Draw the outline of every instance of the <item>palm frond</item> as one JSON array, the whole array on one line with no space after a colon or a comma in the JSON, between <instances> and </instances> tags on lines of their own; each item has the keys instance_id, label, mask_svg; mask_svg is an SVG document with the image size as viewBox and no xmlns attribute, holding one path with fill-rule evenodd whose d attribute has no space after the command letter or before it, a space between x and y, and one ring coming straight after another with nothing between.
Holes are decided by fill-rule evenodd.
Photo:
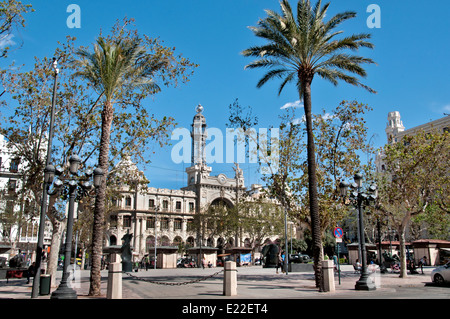
<instances>
[{"instance_id":1,"label":"palm frond","mask_svg":"<svg viewBox=\"0 0 450 319\"><path fill-rule=\"evenodd\" d=\"M132 88L139 88L146 91L157 92L161 88L152 80L156 72L164 68L168 62L162 59L155 59L149 55L141 44L141 40L136 38L108 40L100 36L94 45L94 48L92 52L82 48L75 53L80 58L71 62L80 70L74 74L83 78L94 84L94 88L103 93L106 99L113 100L113 96L119 92L121 87Z\"/></svg>"},{"instance_id":2,"label":"palm frond","mask_svg":"<svg viewBox=\"0 0 450 319\"><path fill-rule=\"evenodd\" d=\"M302 76L306 74L309 82L317 71L320 76L336 85L340 81L359 86L374 92L373 90L363 85L355 78L347 73L365 77L366 72L362 64L375 64L373 60L355 55L345 54L345 50L355 51L361 48L371 48L375 46L369 41L372 35L365 33L357 34L337 39L342 32L334 29L344 22L355 17L356 13L352 11L348 11L334 15L328 21L324 21L330 5L318 0L313 7L309 0L298 0L295 17L288 0L280 0L281 13L270 10L265 10L267 17L258 21L258 25L250 28L257 37L267 40L267 44L259 46L252 46L241 53L246 56L258 58L244 68L273 68L272 72L266 72L256 86L261 87L271 79L281 78L282 82L279 89L279 94L286 85L294 79L294 75L298 75L297 87L301 87Z\"/></svg>"}]
</instances>

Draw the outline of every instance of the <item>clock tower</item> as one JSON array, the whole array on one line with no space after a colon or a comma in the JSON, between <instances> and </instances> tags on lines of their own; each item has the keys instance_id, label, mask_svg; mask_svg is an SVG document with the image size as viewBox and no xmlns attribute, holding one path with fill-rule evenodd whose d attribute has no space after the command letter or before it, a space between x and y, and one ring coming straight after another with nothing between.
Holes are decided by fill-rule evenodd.
<instances>
[{"instance_id":1,"label":"clock tower","mask_svg":"<svg viewBox=\"0 0 450 319\"><path fill-rule=\"evenodd\" d=\"M235 177L227 177L223 172L214 177L210 175L212 168L207 165L205 151L207 135L207 126L205 116L203 115L204 107L198 104L196 111L191 127L191 137L192 141L191 156L191 166L186 168L187 178L187 186L182 189L187 190L194 191L197 196L196 210L207 208L212 203L223 202L229 206L233 206L237 197L245 191L244 177L243 173L238 164L233 168L236 172Z\"/></svg>"},{"instance_id":2,"label":"clock tower","mask_svg":"<svg viewBox=\"0 0 450 319\"><path fill-rule=\"evenodd\" d=\"M201 181L209 176L210 171L211 173L211 168L206 165L205 146L206 148L207 129L206 131L207 126L205 116L202 114L203 110L203 106L199 104L196 108L196 113L193 119L193 123L191 125L191 137L192 141L191 152L191 166L186 169L188 176L188 186L203 182Z\"/></svg>"}]
</instances>

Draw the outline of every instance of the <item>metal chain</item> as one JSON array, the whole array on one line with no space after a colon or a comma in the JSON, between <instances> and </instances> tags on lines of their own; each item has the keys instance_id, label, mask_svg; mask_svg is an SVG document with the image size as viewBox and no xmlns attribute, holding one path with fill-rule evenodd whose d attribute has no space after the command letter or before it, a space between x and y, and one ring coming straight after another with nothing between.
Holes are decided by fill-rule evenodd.
<instances>
[{"instance_id":1,"label":"metal chain","mask_svg":"<svg viewBox=\"0 0 450 319\"><path fill-rule=\"evenodd\" d=\"M209 276L201 277L201 278L185 282L167 282L155 281L140 277L135 276L127 272L125 273L133 279L141 281L143 281L155 284L162 285L174 286L179 285L185 285L195 283L206 280L215 276L224 271L225 270L221 270Z\"/></svg>"}]
</instances>

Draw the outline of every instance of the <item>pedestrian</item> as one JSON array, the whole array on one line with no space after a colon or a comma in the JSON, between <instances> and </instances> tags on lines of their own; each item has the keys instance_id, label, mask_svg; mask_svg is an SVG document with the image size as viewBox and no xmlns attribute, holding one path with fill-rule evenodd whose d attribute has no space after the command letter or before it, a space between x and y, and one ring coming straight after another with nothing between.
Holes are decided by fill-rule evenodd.
<instances>
[{"instance_id":1,"label":"pedestrian","mask_svg":"<svg viewBox=\"0 0 450 319\"><path fill-rule=\"evenodd\" d=\"M206 263L205 257L203 257L202 262L202 267L204 270Z\"/></svg>"},{"instance_id":2,"label":"pedestrian","mask_svg":"<svg viewBox=\"0 0 450 319\"><path fill-rule=\"evenodd\" d=\"M276 267L276 274L278 274L278 268L282 267L282 259L281 254L278 254L277 262Z\"/></svg>"},{"instance_id":3,"label":"pedestrian","mask_svg":"<svg viewBox=\"0 0 450 319\"><path fill-rule=\"evenodd\" d=\"M426 256L422 256L424 257L419 260L419 265L421 269L422 274L424 274L423 270L423 266L427 264L426 263L427 257Z\"/></svg>"},{"instance_id":4,"label":"pedestrian","mask_svg":"<svg viewBox=\"0 0 450 319\"><path fill-rule=\"evenodd\" d=\"M359 260L360 259L356 259L356 263L355 267L356 265L356 270L359 271L360 271L362 266Z\"/></svg>"},{"instance_id":5,"label":"pedestrian","mask_svg":"<svg viewBox=\"0 0 450 319\"><path fill-rule=\"evenodd\" d=\"M27 271L27 283L28 285L30 281L30 277L35 277L36 266L34 261L29 267Z\"/></svg>"},{"instance_id":6,"label":"pedestrian","mask_svg":"<svg viewBox=\"0 0 450 319\"><path fill-rule=\"evenodd\" d=\"M150 265L149 261L149 257L147 255L144 260L145 260L145 264L146 272L148 270Z\"/></svg>"}]
</instances>

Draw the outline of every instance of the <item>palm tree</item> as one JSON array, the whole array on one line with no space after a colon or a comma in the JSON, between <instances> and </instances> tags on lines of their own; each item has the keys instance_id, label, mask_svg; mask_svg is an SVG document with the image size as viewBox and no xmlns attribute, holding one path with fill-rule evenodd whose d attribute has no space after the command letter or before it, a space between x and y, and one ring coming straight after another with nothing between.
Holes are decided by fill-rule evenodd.
<instances>
[{"instance_id":1,"label":"palm tree","mask_svg":"<svg viewBox=\"0 0 450 319\"><path fill-rule=\"evenodd\" d=\"M141 91L155 93L161 89L152 80L154 73L165 65L164 59L156 60L149 55L141 44L141 40L137 37L129 38L107 38L99 37L94 45L94 53L84 49L77 50L78 60L73 61L73 66L79 70L76 74L91 83L93 87L103 99L101 134L98 165L106 174L108 171L111 127L114 115L113 107L116 102L126 98L128 94L138 87ZM106 179L104 179L101 186L98 190L95 203L94 214L91 279L89 295L95 296L100 294L100 275L101 265L104 217L106 194Z\"/></svg>"},{"instance_id":2,"label":"palm tree","mask_svg":"<svg viewBox=\"0 0 450 319\"><path fill-rule=\"evenodd\" d=\"M359 82L351 73L365 78L366 72L360 65L374 63L371 59L341 52L346 49L357 50L362 47L373 48L373 44L367 41L371 34L359 34L339 39L334 38L343 31L334 31L336 27L343 22L356 16L356 12L345 12L337 14L325 22L324 19L330 3L323 5L321 0L313 7L309 0L299 0L297 6L297 16L295 18L288 0L280 1L282 13L279 14L270 10L265 10L268 16L258 22L258 26L250 28L256 36L268 41L268 43L260 46L253 46L241 53L246 56L258 58L245 68L268 68L269 70L257 83L258 89L270 80L278 78L282 80L278 93L279 95L287 83L296 82L299 98L303 101L306 120L307 143L308 184L311 225L313 235L316 285L321 291L322 287L321 272L322 248L317 195L317 186L314 139L312 128L311 97L311 84L315 74L337 86L339 80L364 88L371 92L375 91Z\"/></svg>"}]
</instances>

